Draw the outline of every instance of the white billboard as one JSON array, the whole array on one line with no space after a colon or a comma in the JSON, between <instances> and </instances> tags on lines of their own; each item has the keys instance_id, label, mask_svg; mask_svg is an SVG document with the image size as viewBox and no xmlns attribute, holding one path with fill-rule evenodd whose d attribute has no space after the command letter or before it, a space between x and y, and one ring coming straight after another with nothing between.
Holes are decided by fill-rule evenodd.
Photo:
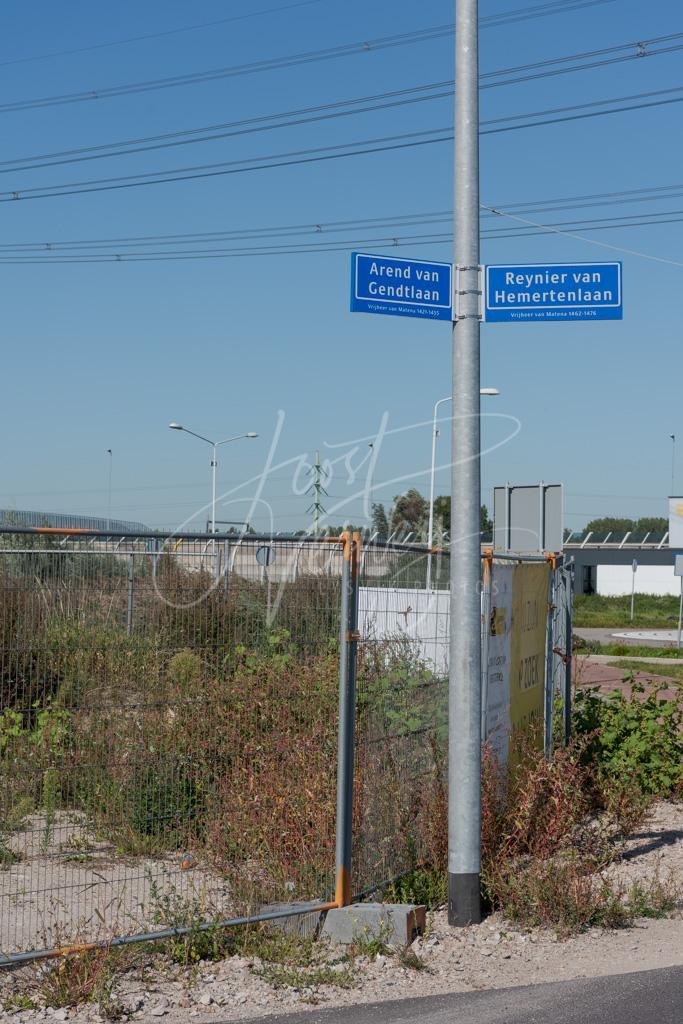
<instances>
[{"instance_id":1,"label":"white billboard","mask_svg":"<svg viewBox=\"0 0 683 1024\"><path fill-rule=\"evenodd\" d=\"M669 497L669 547L683 549L683 497Z\"/></svg>"}]
</instances>

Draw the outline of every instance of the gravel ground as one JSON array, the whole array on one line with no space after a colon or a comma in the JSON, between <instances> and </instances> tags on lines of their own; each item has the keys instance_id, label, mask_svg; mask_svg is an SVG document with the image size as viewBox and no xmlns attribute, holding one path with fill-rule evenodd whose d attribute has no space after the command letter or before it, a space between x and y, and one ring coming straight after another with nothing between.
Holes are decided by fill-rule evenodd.
<instances>
[{"instance_id":1,"label":"gravel ground","mask_svg":"<svg viewBox=\"0 0 683 1024\"><path fill-rule=\"evenodd\" d=\"M202 963L190 970L152 960L147 966L117 980L113 997L124 1010L122 1020L149 1022L162 1018L170 1024L180 1024L190 1019L200 1024L216 1021L236 1021L318 1005L335 1006L360 1004L403 997L523 985L683 965L683 905L665 920L639 920L633 928L610 932L594 929L562 942L546 931L521 932L494 915L478 926L456 931L448 928L444 910L432 915L426 935L414 942L412 950L422 962L423 970L404 966L398 956L357 957L352 967L354 987L313 986L300 992L288 987L275 988L256 974L262 965L257 958L234 957L218 963ZM683 882L683 804L659 803L626 845L624 858L615 871L628 882L651 877L655 871ZM47 1009L0 1012L0 1021L48 1022L68 1019L77 1024L96 1024L103 1019L97 1007L90 1004L77 1010ZM17 992L29 993L38 1001L34 967L0 975L0 1002L15 998ZM332 963L340 954L330 950L328 958ZM338 963L340 978L349 969Z\"/></svg>"}]
</instances>

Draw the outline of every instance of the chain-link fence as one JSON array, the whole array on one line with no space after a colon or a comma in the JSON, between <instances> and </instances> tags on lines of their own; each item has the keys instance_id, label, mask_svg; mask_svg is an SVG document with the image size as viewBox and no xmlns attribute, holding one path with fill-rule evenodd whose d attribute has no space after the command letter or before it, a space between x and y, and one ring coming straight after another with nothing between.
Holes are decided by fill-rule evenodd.
<instances>
[{"instance_id":1,"label":"chain-link fence","mask_svg":"<svg viewBox=\"0 0 683 1024\"><path fill-rule=\"evenodd\" d=\"M78 943L124 941L181 929L343 903L433 857L445 844L450 559L446 553L374 542L363 546L358 535L322 539L218 535L122 537L60 531L0 531L0 953L7 963ZM560 616L550 594L548 641L554 679L559 679ZM494 596L484 584L482 640L489 646Z\"/></svg>"}]
</instances>

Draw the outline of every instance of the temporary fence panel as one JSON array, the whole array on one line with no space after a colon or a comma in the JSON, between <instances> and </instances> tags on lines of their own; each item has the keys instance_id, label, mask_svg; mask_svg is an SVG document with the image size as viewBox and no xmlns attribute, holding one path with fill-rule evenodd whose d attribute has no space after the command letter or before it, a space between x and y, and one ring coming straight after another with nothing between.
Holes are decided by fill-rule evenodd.
<instances>
[{"instance_id":1,"label":"temporary fence panel","mask_svg":"<svg viewBox=\"0 0 683 1024\"><path fill-rule=\"evenodd\" d=\"M299 573L272 578L274 567L255 558L263 540L241 540L238 572L230 573L225 544L211 538L177 541L0 534L0 949L4 955L151 932L248 914L271 902L327 899L334 890L337 734L342 549L339 543L279 541L276 566L299 558Z\"/></svg>"},{"instance_id":2,"label":"temporary fence panel","mask_svg":"<svg viewBox=\"0 0 683 1024\"><path fill-rule=\"evenodd\" d=\"M448 577L448 556L433 558L431 580L437 590L426 590L427 549L393 553L378 545L365 545L360 583L353 852L354 891L363 893L435 856L436 845L445 843L449 593L441 588Z\"/></svg>"},{"instance_id":3,"label":"temporary fence panel","mask_svg":"<svg viewBox=\"0 0 683 1024\"><path fill-rule=\"evenodd\" d=\"M105 535L0 531L0 958L8 962L77 943L118 941L275 913L297 913L296 904L344 903L424 863L446 858L449 626L449 554L377 541L362 547L359 536L327 539L219 535L106 537ZM557 597L571 593L545 561L482 560L483 732L505 762L511 731L542 715L545 669L550 651L556 685L572 609ZM548 619L550 580L555 614Z\"/></svg>"}]
</instances>

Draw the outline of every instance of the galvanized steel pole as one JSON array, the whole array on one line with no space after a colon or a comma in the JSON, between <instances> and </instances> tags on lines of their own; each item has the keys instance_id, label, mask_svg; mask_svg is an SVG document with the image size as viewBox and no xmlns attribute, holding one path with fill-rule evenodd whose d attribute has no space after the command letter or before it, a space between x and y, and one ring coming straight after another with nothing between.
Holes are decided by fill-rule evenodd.
<instances>
[{"instance_id":1,"label":"galvanized steel pole","mask_svg":"<svg viewBox=\"0 0 683 1024\"><path fill-rule=\"evenodd\" d=\"M347 906L351 901L351 880L354 753L356 644L358 612L358 572L360 535L346 532L343 536L343 552L341 590L338 749L336 830L336 866L335 901L338 906Z\"/></svg>"},{"instance_id":2,"label":"galvanized steel pole","mask_svg":"<svg viewBox=\"0 0 683 1024\"><path fill-rule=\"evenodd\" d=\"M453 330L453 380L451 557L449 723L449 790L448 923L460 926L481 921L480 874L481 762L480 537L480 441L479 196L478 11L478 0L456 0L454 259L458 292Z\"/></svg>"}]
</instances>

